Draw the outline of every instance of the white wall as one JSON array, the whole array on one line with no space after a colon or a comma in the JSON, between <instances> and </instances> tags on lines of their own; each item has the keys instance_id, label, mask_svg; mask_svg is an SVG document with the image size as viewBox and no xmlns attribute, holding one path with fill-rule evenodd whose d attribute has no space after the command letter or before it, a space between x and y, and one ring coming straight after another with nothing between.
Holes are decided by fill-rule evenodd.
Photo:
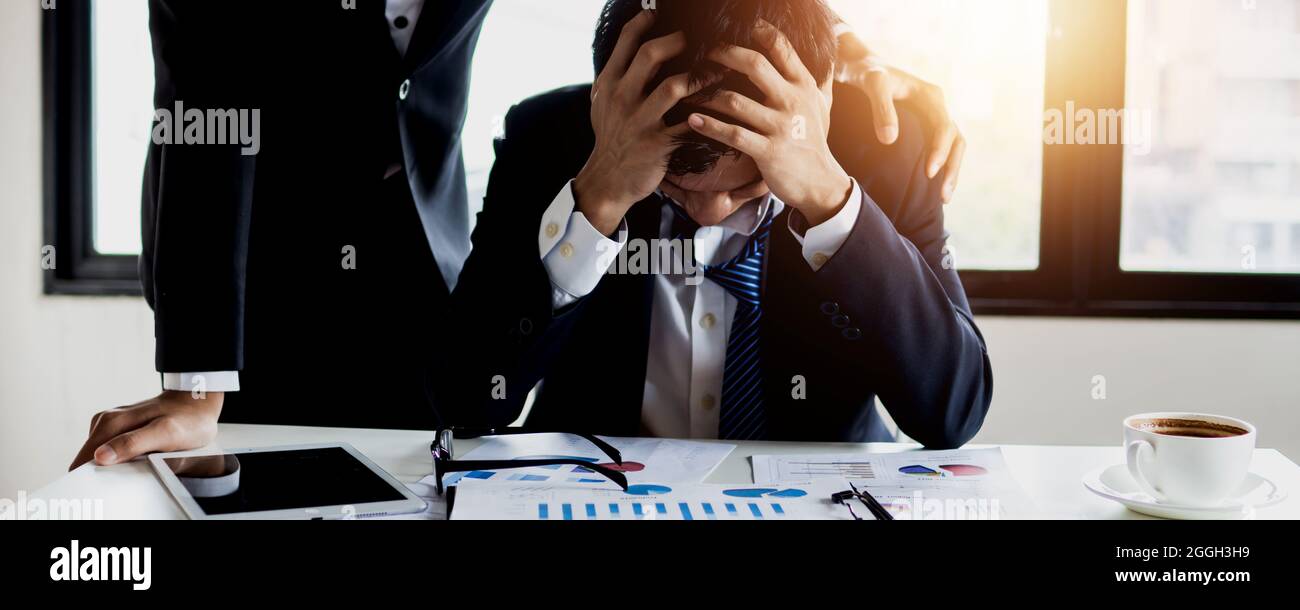
<instances>
[{"instance_id":1,"label":"white wall","mask_svg":"<svg viewBox=\"0 0 1300 610\"><path fill-rule=\"evenodd\" d=\"M995 378L995 392L989 419L977 441L1030 444L1118 444L1121 418L1146 411L1179 410L1219 413L1244 418L1260 427L1259 446L1277 448L1294 460L1300 460L1300 322L1189 321L1078 319L1038 319L984 317L977 320L989 344ZM1106 399L1093 399L1093 377L1105 376Z\"/></svg>"},{"instance_id":2,"label":"white wall","mask_svg":"<svg viewBox=\"0 0 1300 610\"><path fill-rule=\"evenodd\" d=\"M15 498L15 489L33 490L66 470L87 431L91 413L141 399L158 389L158 378L152 368L152 316L140 298L43 297L40 251L43 244L41 162L40 2L0 2L0 106L0 498Z\"/></svg>"},{"instance_id":3,"label":"white wall","mask_svg":"<svg viewBox=\"0 0 1300 610\"><path fill-rule=\"evenodd\" d=\"M41 186L39 2L1 2L0 11L0 141L0 498L14 498L17 489L32 490L61 475L81 444L93 412L147 397L159 388L152 364L152 317L141 299L123 298L49 297L41 295ZM1117 443L1119 420L1126 414L1147 410L1203 410L1242 416L1262 427L1261 445L1280 448L1290 457L1300 460L1300 323L984 318L979 321L990 345L996 376L995 400L980 442L1014 443L1109 444ZM1107 399L1092 399L1093 376L1106 376Z\"/></svg>"}]
</instances>

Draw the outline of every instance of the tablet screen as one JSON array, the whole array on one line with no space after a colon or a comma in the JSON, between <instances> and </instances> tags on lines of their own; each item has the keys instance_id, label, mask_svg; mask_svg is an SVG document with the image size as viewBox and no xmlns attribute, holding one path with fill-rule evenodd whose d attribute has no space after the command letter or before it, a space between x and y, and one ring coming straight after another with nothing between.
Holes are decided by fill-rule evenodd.
<instances>
[{"instance_id":1,"label":"tablet screen","mask_svg":"<svg viewBox=\"0 0 1300 610\"><path fill-rule=\"evenodd\" d=\"M206 514L213 515L345 505L404 500L401 493L342 448L329 447L189 457L171 457L163 460Z\"/></svg>"}]
</instances>

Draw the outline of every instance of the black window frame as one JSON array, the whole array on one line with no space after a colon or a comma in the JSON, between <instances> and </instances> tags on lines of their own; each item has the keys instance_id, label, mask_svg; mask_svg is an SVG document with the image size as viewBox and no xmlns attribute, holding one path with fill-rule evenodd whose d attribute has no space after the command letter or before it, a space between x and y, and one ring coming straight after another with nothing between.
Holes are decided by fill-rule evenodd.
<instances>
[{"instance_id":1,"label":"black window frame","mask_svg":"<svg viewBox=\"0 0 1300 610\"><path fill-rule=\"evenodd\" d=\"M94 245L93 71L91 57L93 41L91 0L59 0L55 8L43 9L42 80L44 112L43 121L44 243L55 248L55 266L44 271L44 293L83 295L142 295L137 256L103 254L96 251ZM143 177L143 156L146 151L141 150L141 181Z\"/></svg>"},{"instance_id":2,"label":"black window frame","mask_svg":"<svg viewBox=\"0 0 1300 610\"><path fill-rule=\"evenodd\" d=\"M1300 319L1300 274L1245 274L1124 271L1120 265L1124 151L1121 145L1085 146L1044 146L1038 267L1027 271L964 270L960 273L976 314L1009 315L1255 319ZM61 0L58 9L44 11L45 242L56 246L58 269L46 271L46 294L141 294L136 256L102 255L93 248L93 97L91 0ZM1125 108L1128 0L1049 0L1050 35L1046 43L1045 108L1064 108L1067 100L1089 108Z\"/></svg>"}]
</instances>

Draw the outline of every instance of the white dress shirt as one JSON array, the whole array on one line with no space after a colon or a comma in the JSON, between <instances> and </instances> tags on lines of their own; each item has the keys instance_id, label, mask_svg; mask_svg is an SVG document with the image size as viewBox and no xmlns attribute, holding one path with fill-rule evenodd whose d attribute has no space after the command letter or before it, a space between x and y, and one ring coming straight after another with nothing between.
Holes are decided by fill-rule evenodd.
<instances>
[{"instance_id":1,"label":"white dress shirt","mask_svg":"<svg viewBox=\"0 0 1300 610\"><path fill-rule=\"evenodd\" d=\"M735 297L713 281L701 281L687 273L658 273L655 278L641 424L643 435L676 438L718 438L721 393L728 339L737 304ZM618 242L603 235L576 208L571 183L558 194L544 214L539 232L539 252L552 284L552 302L555 309L563 308L590 294L617 260L617 256L628 244L626 219L620 227ZM773 195L745 205L717 226L700 228L693 237L696 264L717 265L737 257L770 209L775 217L785 205ZM855 180L852 193L842 210L828 221L799 234L792 225L788 228L802 246L803 259L817 272L840 250L855 226L865 196ZM670 239L674 212L666 205L661 215L658 235Z\"/></svg>"},{"instance_id":2,"label":"white dress shirt","mask_svg":"<svg viewBox=\"0 0 1300 610\"><path fill-rule=\"evenodd\" d=\"M239 390L239 377L237 371L217 371L215 372L188 372L184 373L164 372L162 381L163 389L168 390L192 392L196 391L231 392ZM385 14L394 45L401 54L405 55L409 45L425 0L387 0Z\"/></svg>"},{"instance_id":3,"label":"white dress shirt","mask_svg":"<svg viewBox=\"0 0 1300 610\"><path fill-rule=\"evenodd\" d=\"M405 56L413 33L425 0L387 0L385 14L394 44L401 55Z\"/></svg>"}]
</instances>

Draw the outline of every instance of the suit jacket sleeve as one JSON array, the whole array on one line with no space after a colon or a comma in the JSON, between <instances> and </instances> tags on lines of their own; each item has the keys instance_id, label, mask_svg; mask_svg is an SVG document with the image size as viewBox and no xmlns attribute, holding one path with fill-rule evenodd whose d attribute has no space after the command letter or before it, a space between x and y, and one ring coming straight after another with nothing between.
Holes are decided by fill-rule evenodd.
<instances>
[{"instance_id":1,"label":"suit jacket sleeve","mask_svg":"<svg viewBox=\"0 0 1300 610\"><path fill-rule=\"evenodd\" d=\"M223 145L174 143L184 134L172 132L173 143L152 144L148 153L143 187L141 275L146 299L155 312L156 366L159 371L231 371L243 368L244 287L255 157L242 154L238 143ZM155 107L174 113L178 102L186 109L252 109L247 93L255 84L245 83L240 74L252 59L241 48L239 17L244 11L217 4L164 0L150 0L150 24L155 62Z\"/></svg>"},{"instance_id":2,"label":"suit jacket sleeve","mask_svg":"<svg viewBox=\"0 0 1300 610\"><path fill-rule=\"evenodd\" d=\"M828 332L826 340L844 353L875 391L902 431L928 448L958 447L972 438L981 426L992 396L992 374L984 340L976 326L958 274L947 254L940 180L927 178L919 143L926 141L915 119L904 114L904 136L888 158L850 160L850 174L876 173L848 241L824 267L805 278L809 294L819 301L808 305L814 316L824 306L849 318L850 330L819 323ZM862 165L888 166L883 174Z\"/></svg>"}]
</instances>

